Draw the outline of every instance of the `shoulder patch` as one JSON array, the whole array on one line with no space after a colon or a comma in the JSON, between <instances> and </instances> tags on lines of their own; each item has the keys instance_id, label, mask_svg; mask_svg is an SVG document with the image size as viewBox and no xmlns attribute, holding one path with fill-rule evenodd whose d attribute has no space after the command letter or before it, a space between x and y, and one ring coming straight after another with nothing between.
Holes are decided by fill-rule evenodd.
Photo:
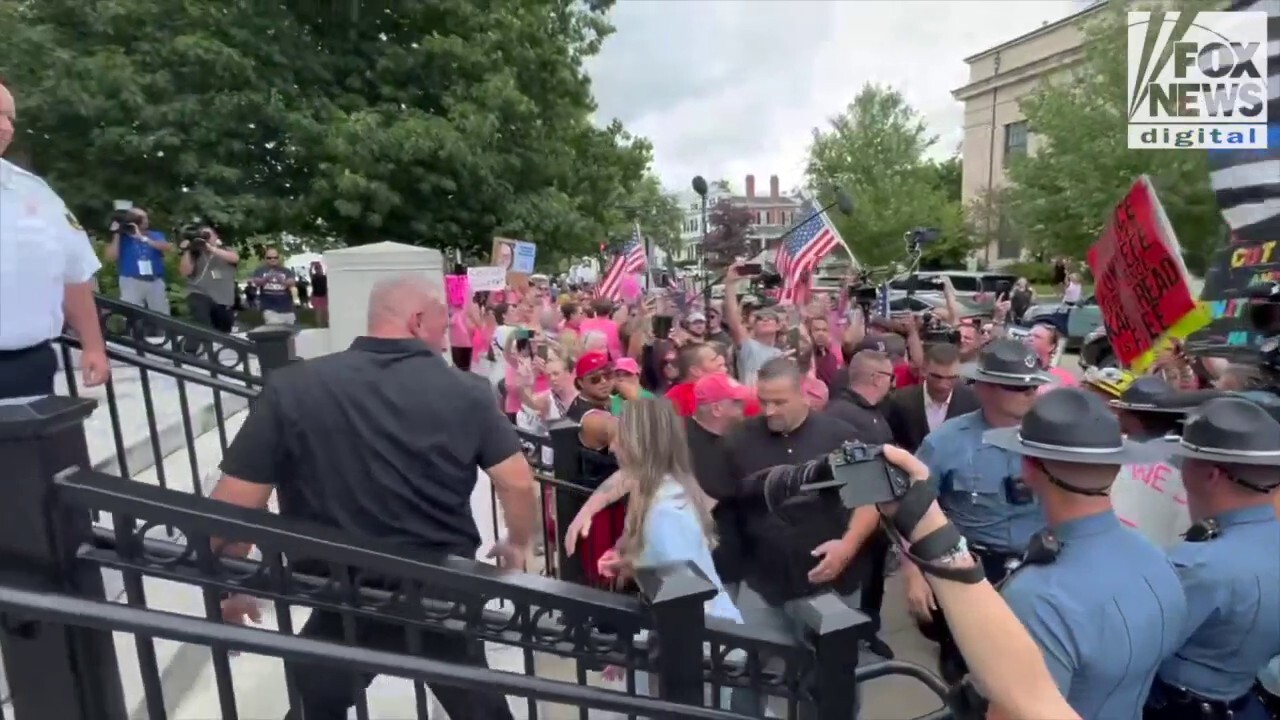
<instances>
[{"instance_id":1,"label":"shoulder patch","mask_svg":"<svg viewBox=\"0 0 1280 720\"><path fill-rule=\"evenodd\" d=\"M69 226L78 231L84 232L84 229L70 210L65 211L65 218Z\"/></svg>"}]
</instances>

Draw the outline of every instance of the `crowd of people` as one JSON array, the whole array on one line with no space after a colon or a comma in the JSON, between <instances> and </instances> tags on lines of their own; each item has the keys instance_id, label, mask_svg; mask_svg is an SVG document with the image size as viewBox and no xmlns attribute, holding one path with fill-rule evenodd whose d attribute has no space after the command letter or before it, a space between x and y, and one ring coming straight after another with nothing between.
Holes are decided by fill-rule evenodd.
<instances>
[{"instance_id":1,"label":"crowd of people","mask_svg":"<svg viewBox=\"0 0 1280 720\"><path fill-rule=\"evenodd\" d=\"M1188 356L1175 343L1142 377L1114 368L1078 373L1058 365L1059 333L1051 324L1034 325L1013 340L1003 336L1014 298L1002 298L989 318L944 317L958 343L926 337L919 316L879 317L847 295L815 294L804 307L772 306L741 292L743 279L730 268L721 304L677 303L663 292L626 304L595 297L587 289L558 293L541 277L525 291L477 297L450 316L456 366L487 377L510 420L525 433L541 434L560 416L579 422L582 447L613 457L617 464L597 463L580 480L596 491L574 518L559 517L560 539L582 564L568 575L624 590L627 569L650 561L638 547L699 563L724 591L707 612L790 628L787 601L830 589L874 619L864 645L888 659L894 652L877 634L887 572L897 563L874 509L843 510L815 494L770 510L754 500L747 477L826 456L849 440L903 447L926 467L944 512L1039 645L1063 695L1082 717L1141 717L1178 718L1193 710L1254 718L1271 696L1253 681L1280 649L1280 532L1275 487L1280 484L1280 426L1264 413L1228 407L1227 422L1244 412L1270 464L1244 452L1212 461L1092 452L1088 438L1157 446L1168 433L1179 433L1191 406L1156 407L1157 399L1194 389L1244 390L1259 382L1251 369ZM924 571L908 560L901 563L908 609L940 650L940 672L955 684L971 670ZM1207 574L1223 586L1261 588L1249 596L1205 588L1204 550L1255 541L1247 562L1224 563ZM1167 501L1157 511L1127 486L1152 462L1160 462ZM695 510L680 532L643 531L645 514L680 503ZM1061 550L1055 563L1021 573L1049 528ZM1058 422L1049 455L1027 439L1029 423ZM1222 535L1207 546L1175 541L1211 518ZM1027 445L993 442L992 431L1020 427ZM732 709L760 713L759 699L736 692ZM627 437L639 415L648 435ZM1127 648L1123 657L1106 655L1119 642ZM1145 517L1140 528L1125 527L1136 514ZM671 443L689 448L672 455Z\"/></svg>"}]
</instances>

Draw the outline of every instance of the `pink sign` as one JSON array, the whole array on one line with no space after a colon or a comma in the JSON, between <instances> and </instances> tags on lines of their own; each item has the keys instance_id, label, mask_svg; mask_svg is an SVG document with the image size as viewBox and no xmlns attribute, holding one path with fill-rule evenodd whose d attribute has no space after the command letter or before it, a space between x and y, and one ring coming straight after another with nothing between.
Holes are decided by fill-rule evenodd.
<instances>
[{"instance_id":1,"label":"pink sign","mask_svg":"<svg viewBox=\"0 0 1280 720\"><path fill-rule=\"evenodd\" d=\"M636 276L630 274L623 277L620 282L619 293L623 300L629 303L634 302L641 296L641 288Z\"/></svg>"},{"instance_id":2,"label":"pink sign","mask_svg":"<svg viewBox=\"0 0 1280 720\"><path fill-rule=\"evenodd\" d=\"M449 275L445 277L447 297L448 304L450 308L459 308L465 306L470 295L468 279L466 275Z\"/></svg>"}]
</instances>

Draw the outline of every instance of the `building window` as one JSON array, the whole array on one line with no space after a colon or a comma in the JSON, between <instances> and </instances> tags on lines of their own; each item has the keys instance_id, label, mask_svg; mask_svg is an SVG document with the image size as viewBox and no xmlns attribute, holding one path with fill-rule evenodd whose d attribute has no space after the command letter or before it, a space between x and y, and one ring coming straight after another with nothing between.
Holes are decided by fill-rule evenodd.
<instances>
[{"instance_id":1,"label":"building window","mask_svg":"<svg viewBox=\"0 0 1280 720\"><path fill-rule=\"evenodd\" d=\"M1002 159L1002 167L1008 167L1012 157L1027 155L1028 129L1025 120L1005 125L1004 151Z\"/></svg>"}]
</instances>

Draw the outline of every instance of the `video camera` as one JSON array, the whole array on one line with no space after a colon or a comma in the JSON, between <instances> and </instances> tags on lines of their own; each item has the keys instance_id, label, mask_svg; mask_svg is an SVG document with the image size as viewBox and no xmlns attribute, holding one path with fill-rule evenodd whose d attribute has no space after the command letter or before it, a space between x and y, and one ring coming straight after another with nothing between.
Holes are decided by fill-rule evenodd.
<instances>
[{"instance_id":1,"label":"video camera","mask_svg":"<svg viewBox=\"0 0 1280 720\"><path fill-rule=\"evenodd\" d=\"M940 343L959 345L961 341L961 334L959 329L951 326L938 317L931 311L927 311L923 314L922 321L921 338L922 342L935 344Z\"/></svg>"},{"instance_id":2,"label":"video camera","mask_svg":"<svg viewBox=\"0 0 1280 720\"><path fill-rule=\"evenodd\" d=\"M916 256L920 254L925 246L936 242L940 237L940 230L936 228L920 227L909 230L904 233L904 241L908 255L912 256Z\"/></svg>"},{"instance_id":3,"label":"video camera","mask_svg":"<svg viewBox=\"0 0 1280 720\"><path fill-rule=\"evenodd\" d=\"M765 494L770 507L779 508L791 497L796 495L835 491L844 507L848 510L863 506L897 501L905 495L912 482L906 473L885 459L882 445L868 445L858 441L848 441L815 464L819 472L809 476L813 481L805 482L806 475L791 473L780 474L776 482L771 479L766 483Z\"/></svg>"},{"instance_id":4,"label":"video camera","mask_svg":"<svg viewBox=\"0 0 1280 720\"><path fill-rule=\"evenodd\" d=\"M176 232L179 238L179 243L187 243L187 251L194 256L200 256L206 248L208 241L213 237L210 229L198 223L189 223L180 227Z\"/></svg>"},{"instance_id":5,"label":"video camera","mask_svg":"<svg viewBox=\"0 0 1280 720\"><path fill-rule=\"evenodd\" d=\"M140 231L140 225L144 219L142 213L134 207L114 209L109 220L112 232L117 232L123 235L138 235Z\"/></svg>"}]
</instances>

